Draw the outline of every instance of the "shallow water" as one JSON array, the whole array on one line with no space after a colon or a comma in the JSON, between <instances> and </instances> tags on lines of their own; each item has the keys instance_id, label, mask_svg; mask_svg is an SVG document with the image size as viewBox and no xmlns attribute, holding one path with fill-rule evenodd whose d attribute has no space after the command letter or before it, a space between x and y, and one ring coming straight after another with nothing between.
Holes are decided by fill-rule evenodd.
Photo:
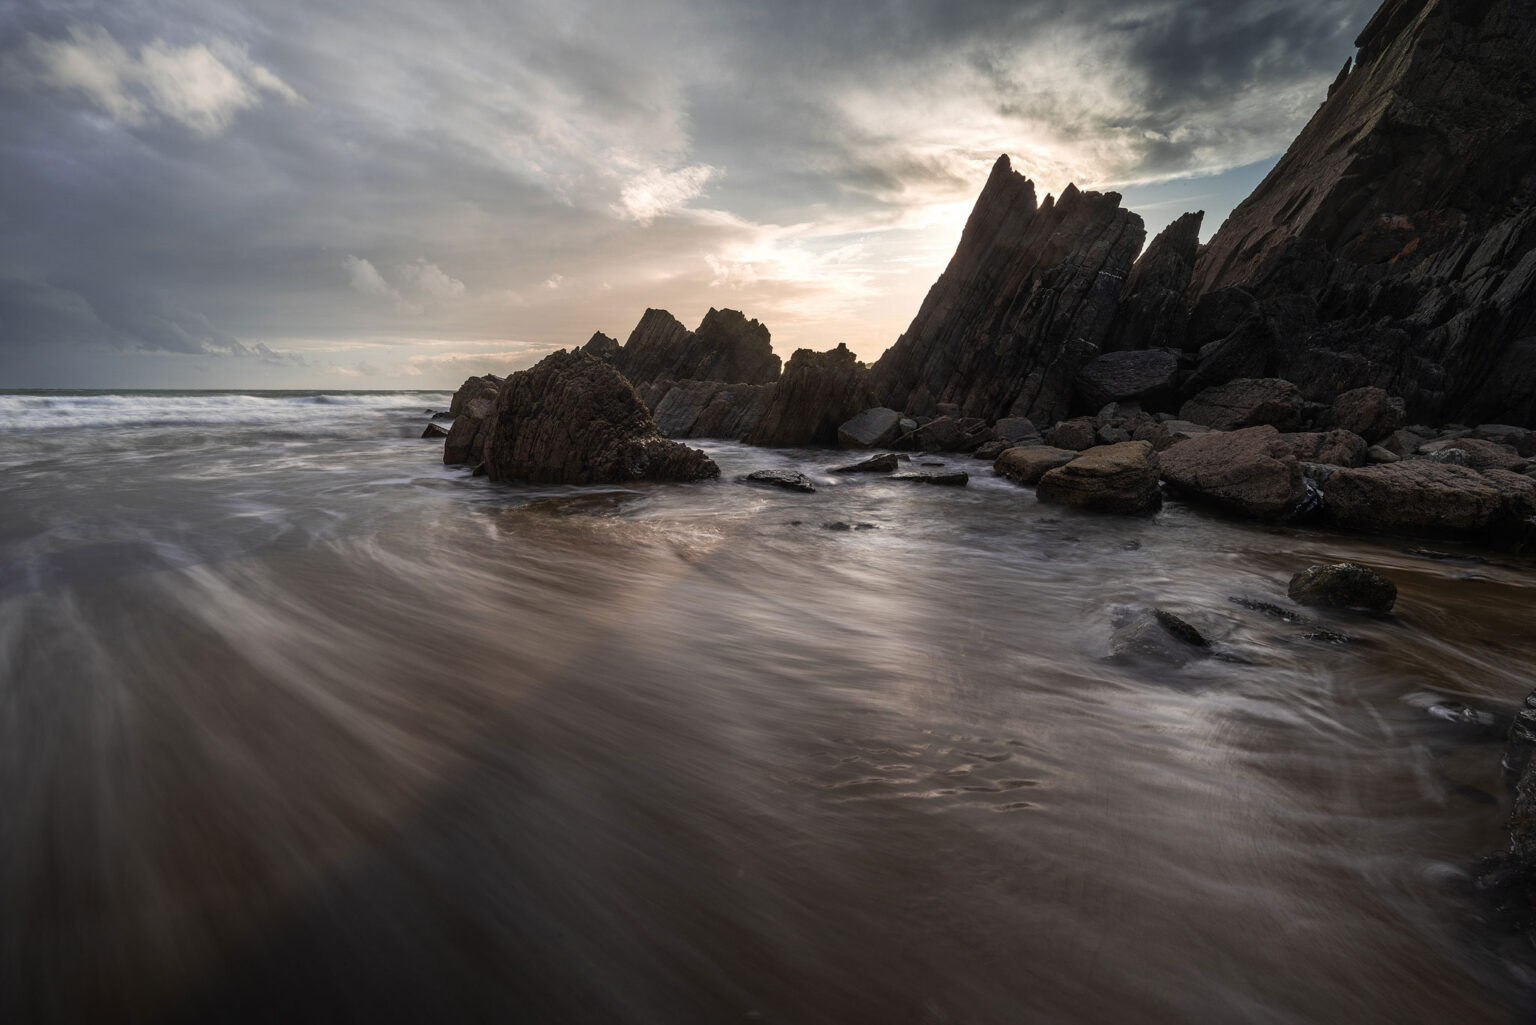
<instances>
[{"instance_id":1,"label":"shallow water","mask_svg":"<svg viewBox=\"0 0 1536 1025\"><path fill-rule=\"evenodd\" d=\"M1533 575L1520 561L1425 558L1405 542L1253 527L1173 504L1151 521L1090 518L1046 507L974 462L964 491L832 475L843 455L704 444L725 470L722 482L628 488L505 488L440 465L440 443L418 437L440 394L0 396L0 1021L358 1020L908 1022L1506 1022L1528 1016L1529 951L1491 936L1462 894L1466 872L1504 841L1500 726L1447 722L1447 702L1505 714L1531 690ZM1285 580L1311 562L1368 561L1400 586L1397 614L1381 619L1306 611L1308 626L1233 604L1234 596L1285 605ZM1148 603L1180 613L1214 641L1216 655L1182 665L1109 659L1113 610ZM762 467L799 467L824 486L814 496L760 489L733 480ZM1349 641L1306 639L1321 627Z\"/></svg>"}]
</instances>

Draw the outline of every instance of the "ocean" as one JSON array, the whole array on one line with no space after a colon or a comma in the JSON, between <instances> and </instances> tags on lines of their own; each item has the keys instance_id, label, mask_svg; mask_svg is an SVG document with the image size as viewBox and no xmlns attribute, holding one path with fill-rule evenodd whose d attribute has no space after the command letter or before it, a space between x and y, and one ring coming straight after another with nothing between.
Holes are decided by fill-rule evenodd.
<instances>
[{"instance_id":1,"label":"ocean","mask_svg":"<svg viewBox=\"0 0 1536 1025\"><path fill-rule=\"evenodd\" d=\"M1469 884L1480 858L1502 848L1509 804L1500 764L1506 716L1533 688L1532 564L1476 551L1230 521L1173 500L1152 520L1097 518L1043 505L975 460L913 456L973 474L963 490L841 475L848 453L699 442L723 468L719 482L621 487L518 487L471 477L420 434L445 392L0 392L0 1021L1001 1022L1505 1023L1530 1010L1531 952L1493 930ZM1387 618L1297 609L1284 596L1289 576L1310 564L1350 559L1370 564L1398 584L1398 608ZM1212 641L1209 651L1115 655L1116 619L1151 606L1176 612ZM805 495L746 486L738 477L764 467L805 471L820 489Z\"/></svg>"}]
</instances>

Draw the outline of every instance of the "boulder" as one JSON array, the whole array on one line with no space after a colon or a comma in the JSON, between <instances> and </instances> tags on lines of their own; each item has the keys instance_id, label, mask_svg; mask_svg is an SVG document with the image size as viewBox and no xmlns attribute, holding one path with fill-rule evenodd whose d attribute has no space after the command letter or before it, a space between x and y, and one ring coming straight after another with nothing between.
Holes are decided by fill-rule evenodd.
<instances>
[{"instance_id":1,"label":"boulder","mask_svg":"<svg viewBox=\"0 0 1536 1025\"><path fill-rule=\"evenodd\" d=\"M941 416L918 428L904 439L904 447L923 452L970 452L992 437L983 420L976 418L960 418L948 416Z\"/></svg>"},{"instance_id":2,"label":"boulder","mask_svg":"<svg viewBox=\"0 0 1536 1025\"><path fill-rule=\"evenodd\" d=\"M1536 482L1517 474L1498 470L1479 471L1417 458L1394 463L1340 470L1331 477L1323 489L1324 509L1330 518L1344 527L1375 531L1440 534L1485 539L1492 530L1517 524L1536 513Z\"/></svg>"},{"instance_id":3,"label":"boulder","mask_svg":"<svg viewBox=\"0 0 1536 1025\"><path fill-rule=\"evenodd\" d=\"M1367 445L1363 438L1349 430L1336 429L1324 432L1289 433L1281 435L1281 439L1299 460L1348 467L1358 466L1364 464Z\"/></svg>"},{"instance_id":4,"label":"boulder","mask_svg":"<svg viewBox=\"0 0 1536 1025\"><path fill-rule=\"evenodd\" d=\"M560 350L530 369L511 375L503 385L485 422L482 443L485 467L492 480L561 484L623 483L635 481L687 481L717 477L720 469L703 453L662 437L633 387L611 364L584 352Z\"/></svg>"},{"instance_id":5,"label":"boulder","mask_svg":"<svg viewBox=\"0 0 1536 1025\"><path fill-rule=\"evenodd\" d=\"M996 421L992 428L994 435L998 440L1008 442L1012 445L1041 444L1042 440L1040 432L1032 421L1024 417L1006 417Z\"/></svg>"},{"instance_id":6,"label":"boulder","mask_svg":"<svg viewBox=\"0 0 1536 1025\"><path fill-rule=\"evenodd\" d=\"M1275 378L1241 378L1205 389L1183 404L1178 418L1220 430L1229 430L1270 424L1283 430L1297 425L1300 417L1302 401L1298 388L1289 381Z\"/></svg>"},{"instance_id":7,"label":"boulder","mask_svg":"<svg viewBox=\"0 0 1536 1025\"><path fill-rule=\"evenodd\" d=\"M441 437L445 438L450 434L450 430L435 422L428 422L421 436L423 439Z\"/></svg>"},{"instance_id":8,"label":"boulder","mask_svg":"<svg viewBox=\"0 0 1536 1025\"><path fill-rule=\"evenodd\" d=\"M1378 443L1405 425L1405 406L1403 398L1390 396L1383 388L1368 386L1344 392L1334 399L1328 418L1329 423L1334 427L1352 432L1364 438L1368 444Z\"/></svg>"},{"instance_id":9,"label":"boulder","mask_svg":"<svg viewBox=\"0 0 1536 1025\"><path fill-rule=\"evenodd\" d=\"M797 471L781 470L758 470L739 478L744 482L759 485L774 487L805 493L814 493L816 489L813 482L804 474Z\"/></svg>"},{"instance_id":10,"label":"boulder","mask_svg":"<svg viewBox=\"0 0 1536 1025\"><path fill-rule=\"evenodd\" d=\"M1078 452L1043 445L1010 448L1000 455L994 463L994 470L1000 475L1016 483L1034 486L1046 472L1065 465L1078 457Z\"/></svg>"},{"instance_id":11,"label":"boulder","mask_svg":"<svg viewBox=\"0 0 1536 1025\"><path fill-rule=\"evenodd\" d=\"M1373 445L1368 448L1365 454L1366 462L1370 464L1381 464L1398 462L1402 457L1396 453L1380 445Z\"/></svg>"},{"instance_id":12,"label":"boulder","mask_svg":"<svg viewBox=\"0 0 1536 1025\"><path fill-rule=\"evenodd\" d=\"M838 443L844 448L865 449L890 447L903 432L900 413L885 407L873 407L860 412L840 425L837 432Z\"/></svg>"},{"instance_id":13,"label":"boulder","mask_svg":"<svg viewBox=\"0 0 1536 1025\"><path fill-rule=\"evenodd\" d=\"M1119 194L1086 192L1069 185L1058 198L1038 202L1034 184L1014 170L1006 155L998 159L975 205L952 260L927 295L912 324L872 368L874 390L884 405L921 415L937 413L940 403L955 404L959 415L993 419L1014 415L1050 423L1068 414L1075 374L1098 350L1114 316L1121 290L1146 237L1140 216L1120 208Z\"/></svg>"},{"instance_id":14,"label":"boulder","mask_svg":"<svg viewBox=\"0 0 1536 1025\"><path fill-rule=\"evenodd\" d=\"M1418 450L1420 454L1435 456L1450 450L1460 451L1464 456L1454 462L1479 470L1498 469L1521 473L1529 467L1529 461L1517 454L1515 450L1504 445L1471 437L1461 437L1423 443Z\"/></svg>"},{"instance_id":15,"label":"boulder","mask_svg":"<svg viewBox=\"0 0 1536 1025\"><path fill-rule=\"evenodd\" d=\"M858 463L835 468L832 473L890 473L895 471L899 465L897 456L892 453L885 453Z\"/></svg>"},{"instance_id":16,"label":"boulder","mask_svg":"<svg viewBox=\"0 0 1536 1025\"><path fill-rule=\"evenodd\" d=\"M1368 567L1348 562L1331 565L1314 565L1292 577L1288 587L1288 596L1298 604L1338 608L1360 608L1378 612L1391 611L1397 596L1397 589L1394 584Z\"/></svg>"},{"instance_id":17,"label":"boulder","mask_svg":"<svg viewBox=\"0 0 1536 1025\"><path fill-rule=\"evenodd\" d=\"M1090 361L1077 373L1076 384L1078 392L1089 405L1096 408L1112 403L1135 401L1155 408L1174 400L1178 383L1179 361L1176 352L1166 349L1147 349L1104 353Z\"/></svg>"},{"instance_id":18,"label":"boulder","mask_svg":"<svg viewBox=\"0 0 1536 1025\"><path fill-rule=\"evenodd\" d=\"M999 439L995 439L984 443L972 453L973 457L984 461L991 462L998 458L1002 453L1015 446L1013 442Z\"/></svg>"},{"instance_id":19,"label":"boulder","mask_svg":"<svg viewBox=\"0 0 1536 1025\"><path fill-rule=\"evenodd\" d=\"M488 375L484 377L471 377L460 388L454 399L457 409L445 442L443 458L445 465L478 465L483 463L487 428L495 408L500 385L491 383L505 380Z\"/></svg>"},{"instance_id":20,"label":"boulder","mask_svg":"<svg viewBox=\"0 0 1536 1025\"><path fill-rule=\"evenodd\" d=\"M1179 492L1259 519L1282 519L1295 511L1306 496L1306 486L1298 459L1285 437L1270 425L1225 432L1215 432L1176 443L1158 455L1160 474Z\"/></svg>"},{"instance_id":21,"label":"boulder","mask_svg":"<svg viewBox=\"0 0 1536 1025\"><path fill-rule=\"evenodd\" d=\"M1065 465L1045 473L1037 484L1037 496L1040 501L1066 505L1091 511L1122 514L1146 514L1156 511L1161 503L1158 481L1157 459L1149 442L1131 442L1092 448Z\"/></svg>"},{"instance_id":22,"label":"boulder","mask_svg":"<svg viewBox=\"0 0 1536 1025\"><path fill-rule=\"evenodd\" d=\"M745 440L752 445L776 447L838 444L840 425L871 405L866 368L844 344L823 353L804 348L796 351L773 388L766 409Z\"/></svg>"},{"instance_id":23,"label":"boulder","mask_svg":"<svg viewBox=\"0 0 1536 1025\"><path fill-rule=\"evenodd\" d=\"M1096 446L1098 426L1094 418L1084 417L1057 423L1044 435L1044 442L1051 447L1083 451Z\"/></svg>"},{"instance_id":24,"label":"boulder","mask_svg":"<svg viewBox=\"0 0 1536 1025\"><path fill-rule=\"evenodd\" d=\"M481 399L492 403L505 378L487 374L482 376L472 376L463 383L452 398L448 412L454 417L464 414L475 400Z\"/></svg>"}]
</instances>

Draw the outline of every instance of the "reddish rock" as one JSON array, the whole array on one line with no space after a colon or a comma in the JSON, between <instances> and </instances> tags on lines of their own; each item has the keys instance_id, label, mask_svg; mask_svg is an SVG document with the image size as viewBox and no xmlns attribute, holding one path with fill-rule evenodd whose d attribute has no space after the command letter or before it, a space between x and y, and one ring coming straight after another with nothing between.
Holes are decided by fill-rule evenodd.
<instances>
[{"instance_id":1,"label":"reddish rock","mask_svg":"<svg viewBox=\"0 0 1536 1025\"><path fill-rule=\"evenodd\" d=\"M1156 511L1162 505L1158 482L1158 460L1149 442L1132 441L1090 449L1065 465L1045 473L1037 484L1037 497L1042 502L1066 505L1090 511L1131 515L1146 514Z\"/></svg>"},{"instance_id":2,"label":"reddish rock","mask_svg":"<svg viewBox=\"0 0 1536 1025\"><path fill-rule=\"evenodd\" d=\"M1286 439L1270 425L1225 432L1216 432L1178 442L1158 455L1160 473L1178 492L1258 518L1280 519L1294 511L1307 493L1299 462Z\"/></svg>"}]
</instances>

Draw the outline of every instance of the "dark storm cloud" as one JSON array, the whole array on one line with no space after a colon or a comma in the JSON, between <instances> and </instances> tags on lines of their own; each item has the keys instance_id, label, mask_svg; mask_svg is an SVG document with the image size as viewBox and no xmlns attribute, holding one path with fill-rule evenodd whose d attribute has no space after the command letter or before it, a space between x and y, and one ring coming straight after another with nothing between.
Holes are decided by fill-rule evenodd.
<instances>
[{"instance_id":1,"label":"dark storm cloud","mask_svg":"<svg viewBox=\"0 0 1536 1025\"><path fill-rule=\"evenodd\" d=\"M670 305L694 320L707 305L754 305L787 333L888 331L867 309L900 307L936 268L895 271L909 261L943 261L944 232L1000 150L1055 189L1070 179L1107 185L1218 171L1275 153L1315 106L1371 7L1359 2L1048 4L975 0L836 5L795 0L526 3L160 0L131 4L79 1L7 5L0 24L0 369L33 375L0 386L48 382L49 352L111 351L225 357L256 367L308 356L311 372L402 377L579 342L595 327L622 335L646 305Z\"/></svg>"}]
</instances>

